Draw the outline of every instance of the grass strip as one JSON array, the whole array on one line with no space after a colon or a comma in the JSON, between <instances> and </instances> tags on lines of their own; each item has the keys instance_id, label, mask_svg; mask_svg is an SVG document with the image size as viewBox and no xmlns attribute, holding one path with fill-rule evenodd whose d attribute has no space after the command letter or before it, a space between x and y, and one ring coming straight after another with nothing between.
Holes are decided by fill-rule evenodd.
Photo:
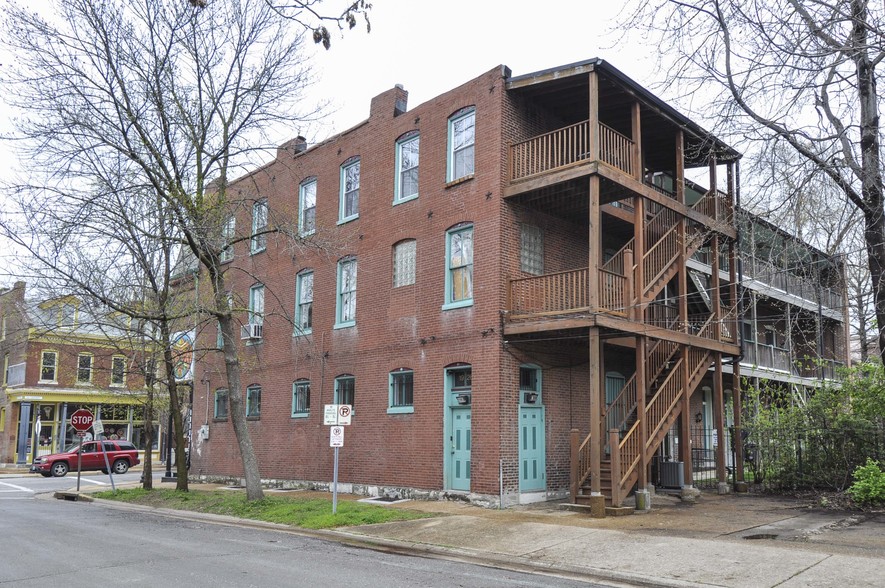
<instances>
[{"instance_id":1,"label":"grass strip","mask_svg":"<svg viewBox=\"0 0 885 588\"><path fill-rule=\"evenodd\" d=\"M225 515L241 518L277 523L311 529L323 529L426 518L436 515L400 508L393 508L362 503L354 501L338 501L337 514L332 514L332 499L308 498L300 497L296 494L283 496L265 496L262 500L247 501L244 492L225 490L184 492L171 489L153 489L133 488L115 492L107 491L93 494L98 498L163 508Z\"/></svg>"}]
</instances>

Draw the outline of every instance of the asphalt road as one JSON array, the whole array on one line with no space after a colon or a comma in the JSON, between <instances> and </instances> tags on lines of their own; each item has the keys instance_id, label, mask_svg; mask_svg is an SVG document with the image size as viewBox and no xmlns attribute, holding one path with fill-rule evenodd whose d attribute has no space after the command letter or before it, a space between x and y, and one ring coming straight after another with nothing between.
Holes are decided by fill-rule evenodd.
<instances>
[{"instance_id":1,"label":"asphalt road","mask_svg":"<svg viewBox=\"0 0 885 588\"><path fill-rule=\"evenodd\" d=\"M96 503L57 500L39 492L49 492L49 486L67 480L66 490L76 478L50 479L24 476L0 479L0 586L30 587L63 586L71 588L105 586L199 586L226 587L303 586L318 587L357 586L361 588L432 587L541 587L602 586L557 577L525 574L457 562L382 553L288 533L179 519L138 511L123 510Z\"/></svg>"},{"instance_id":2,"label":"asphalt road","mask_svg":"<svg viewBox=\"0 0 885 588\"><path fill-rule=\"evenodd\" d=\"M32 498L42 493L51 493L57 491L75 490L77 486L77 475L75 471L69 473L64 477L56 478L52 477L46 478L36 474L22 476L0 475L0 501L13 499ZM100 487L110 489L112 488L109 476L98 472L82 472L80 483L81 489ZM113 476L114 484L140 481L141 471L133 471L126 474ZM159 477L159 473L154 475L155 479Z\"/></svg>"}]
</instances>

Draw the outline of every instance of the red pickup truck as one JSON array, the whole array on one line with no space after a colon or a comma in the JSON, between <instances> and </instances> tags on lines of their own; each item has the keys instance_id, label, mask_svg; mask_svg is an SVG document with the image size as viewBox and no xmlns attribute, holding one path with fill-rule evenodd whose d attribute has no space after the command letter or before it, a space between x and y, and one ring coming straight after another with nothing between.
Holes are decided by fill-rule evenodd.
<instances>
[{"instance_id":1,"label":"red pickup truck","mask_svg":"<svg viewBox=\"0 0 885 588\"><path fill-rule=\"evenodd\" d=\"M89 470L99 470L106 473L108 463L115 474L125 474L131 467L139 464L138 450L131 442L123 440L106 440L104 441L89 441L82 444L80 469L84 471ZM77 470L77 464L79 447L75 447L66 452L47 455L35 458L31 466L30 471L46 477L52 476L59 477L65 476L69 470ZM100 444L104 443L104 452ZM105 463L105 451L108 456Z\"/></svg>"}]
</instances>

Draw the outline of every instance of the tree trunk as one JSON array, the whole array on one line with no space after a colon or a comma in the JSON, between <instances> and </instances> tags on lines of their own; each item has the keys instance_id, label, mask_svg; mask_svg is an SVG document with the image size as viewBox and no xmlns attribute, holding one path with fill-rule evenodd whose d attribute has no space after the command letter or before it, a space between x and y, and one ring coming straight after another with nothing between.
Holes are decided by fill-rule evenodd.
<instances>
[{"instance_id":1,"label":"tree trunk","mask_svg":"<svg viewBox=\"0 0 885 588\"><path fill-rule=\"evenodd\" d=\"M263 493L257 458L247 426L245 406L240 378L240 367L237 348L235 327L222 277L211 263L208 270L213 289L215 307L219 311L217 317L222 335L224 363L228 387L228 400L232 424L241 455L247 500L259 500L263 498Z\"/></svg>"},{"instance_id":2,"label":"tree trunk","mask_svg":"<svg viewBox=\"0 0 885 588\"><path fill-rule=\"evenodd\" d=\"M170 409L172 418L176 452L176 489L182 491L188 491L188 483L186 463L184 448L186 447L184 437L180 397L174 371L174 359L172 352L171 345L166 344L163 348L164 365L170 401ZM160 329L162 341L171 341L171 334L168 322L160 320Z\"/></svg>"}]
</instances>

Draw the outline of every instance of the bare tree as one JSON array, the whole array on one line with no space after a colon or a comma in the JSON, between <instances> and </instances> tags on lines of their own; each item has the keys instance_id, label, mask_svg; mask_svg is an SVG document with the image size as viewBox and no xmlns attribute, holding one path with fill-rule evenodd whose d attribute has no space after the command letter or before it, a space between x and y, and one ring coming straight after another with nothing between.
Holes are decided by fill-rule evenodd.
<instances>
[{"instance_id":1,"label":"bare tree","mask_svg":"<svg viewBox=\"0 0 885 588\"><path fill-rule=\"evenodd\" d=\"M174 369L178 357L170 342L175 325L192 324L197 310L191 296L174 287L176 264L181 248L181 240L166 209L148 192L143 195L125 194L116 185L119 169L110 158L95 161L93 172L95 181L81 191L73 184L63 192L26 185L17 187L12 196L17 206L16 222L0 221L0 233L26 251L27 273L41 277L35 285L46 298L71 295L80 300L85 312L80 313L79 326L103 335L106 343L131 358L131 370L141 375L147 392L145 411L146 454L144 484L151 488L150 448L153 443L153 433L155 389L158 384L167 390L176 446L185 447L185 434L181 416L183 404ZM186 472L185 454L176 452L177 472ZM177 476L177 489L187 490L187 475ZM58 326L53 323L46 327L53 329ZM163 368L158 378L157 367Z\"/></svg>"},{"instance_id":2,"label":"bare tree","mask_svg":"<svg viewBox=\"0 0 885 588\"><path fill-rule=\"evenodd\" d=\"M315 2L282 5L251 0L215 0L208 2L173 0L54 0L52 17L45 19L14 3L4 9L7 33L4 41L17 58L3 79L5 96L24 112L17 126L35 177L28 184L63 195L72 188L84 191L108 178L96 176L95 168L117 167L112 183L117 194L148 200L175 229L158 239L180 245L182 253L190 257L211 291L210 301L199 310L220 326L231 417L242 460L248 499L262 498L257 460L246 425L235 317L237 310L230 305L222 254L229 243L224 237L224 223L243 198L227 191L229 180L254 161L270 143L264 134L270 127L310 120L318 113L298 107L304 89L312 80L303 48L304 32L320 13L310 10L295 21L298 8L315 7ZM282 224L268 225L267 232L289 233Z\"/></svg>"},{"instance_id":3,"label":"bare tree","mask_svg":"<svg viewBox=\"0 0 885 588\"><path fill-rule=\"evenodd\" d=\"M791 172L793 178L827 177L841 202L828 202L830 211L846 205L859 211L875 311L880 353L885 353L885 203L881 167L879 115L880 99L877 88L877 68L885 55L883 41L885 6L865 0L659 0L639 5L629 16L626 28L640 28L656 39L669 86L685 98L700 91L709 110L698 114L711 123L719 134L750 142L752 148L772 151L785 145L801 157Z\"/></svg>"}]
</instances>

